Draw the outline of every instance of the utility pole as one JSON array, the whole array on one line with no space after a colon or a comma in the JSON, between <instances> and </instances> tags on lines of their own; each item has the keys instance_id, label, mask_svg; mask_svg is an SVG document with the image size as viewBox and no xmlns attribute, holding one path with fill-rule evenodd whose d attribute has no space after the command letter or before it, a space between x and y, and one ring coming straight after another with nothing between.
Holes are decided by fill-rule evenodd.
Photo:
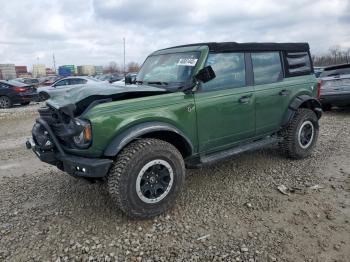
<instances>
[{"instance_id":1,"label":"utility pole","mask_svg":"<svg viewBox=\"0 0 350 262\"><path fill-rule=\"evenodd\" d=\"M123 58L124 56L123 65L123 72L125 78L126 75L125 60L126 57L125 52L125 36L123 39L123 45L124 53Z\"/></svg>"},{"instance_id":2,"label":"utility pole","mask_svg":"<svg viewBox=\"0 0 350 262\"><path fill-rule=\"evenodd\" d=\"M53 52L53 67L55 74L56 72L56 65L55 56Z\"/></svg>"}]
</instances>

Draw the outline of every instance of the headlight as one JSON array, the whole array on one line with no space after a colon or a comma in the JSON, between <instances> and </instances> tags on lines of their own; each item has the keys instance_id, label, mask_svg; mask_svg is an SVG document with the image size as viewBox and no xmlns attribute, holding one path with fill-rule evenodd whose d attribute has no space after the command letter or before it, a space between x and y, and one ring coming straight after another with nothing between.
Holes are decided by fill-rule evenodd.
<instances>
[{"instance_id":1,"label":"headlight","mask_svg":"<svg viewBox=\"0 0 350 262\"><path fill-rule=\"evenodd\" d=\"M92 138L91 124L85 120L77 119L76 122L77 120L76 124L79 125L83 126L84 129L83 130L78 136L74 136L73 139L75 145L81 148L85 148L89 146L91 142Z\"/></svg>"}]
</instances>

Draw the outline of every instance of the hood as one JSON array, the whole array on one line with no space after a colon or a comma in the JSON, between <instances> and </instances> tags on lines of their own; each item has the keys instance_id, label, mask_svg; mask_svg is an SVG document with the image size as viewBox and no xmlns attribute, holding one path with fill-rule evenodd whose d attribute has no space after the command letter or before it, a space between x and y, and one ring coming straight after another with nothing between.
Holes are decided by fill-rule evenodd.
<instances>
[{"instance_id":1,"label":"hood","mask_svg":"<svg viewBox=\"0 0 350 262\"><path fill-rule=\"evenodd\" d=\"M53 94L47 102L48 105L56 109L59 109L63 107L71 104L75 104L78 109L78 111L82 111L89 106L92 102L96 100L107 99L110 101L129 99L139 97L154 95L167 92L167 90L163 88L154 87L143 85L113 85L105 83L102 83L94 85L91 84L87 85L82 85L78 87L72 89L64 90L61 92Z\"/></svg>"}]
</instances>

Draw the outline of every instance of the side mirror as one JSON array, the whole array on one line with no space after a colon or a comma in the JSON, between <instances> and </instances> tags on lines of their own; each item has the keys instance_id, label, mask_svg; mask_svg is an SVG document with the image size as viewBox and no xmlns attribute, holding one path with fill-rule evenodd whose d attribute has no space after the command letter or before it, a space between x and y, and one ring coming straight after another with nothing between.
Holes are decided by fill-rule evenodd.
<instances>
[{"instance_id":1,"label":"side mirror","mask_svg":"<svg viewBox=\"0 0 350 262\"><path fill-rule=\"evenodd\" d=\"M133 81L131 76L130 75L126 75L125 78L125 84L133 84Z\"/></svg>"},{"instance_id":2,"label":"side mirror","mask_svg":"<svg viewBox=\"0 0 350 262\"><path fill-rule=\"evenodd\" d=\"M216 76L214 71L210 65L208 66L207 66L202 69L195 75L195 79L204 83L205 83L215 78Z\"/></svg>"}]
</instances>

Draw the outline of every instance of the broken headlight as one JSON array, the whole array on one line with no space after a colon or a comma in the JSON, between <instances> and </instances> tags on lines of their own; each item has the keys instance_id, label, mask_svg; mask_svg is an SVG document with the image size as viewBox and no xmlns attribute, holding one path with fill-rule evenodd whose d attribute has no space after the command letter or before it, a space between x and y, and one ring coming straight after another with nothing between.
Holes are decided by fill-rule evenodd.
<instances>
[{"instance_id":1,"label":"broken headlight","mask_svg":"<svg viewBox=\"0 0 350 262\"><path fill-rule=\"evenodd\" d=\"M76 124L82 126L83 128L82 132L78 135L73 137L74 144L78 147L81 148L86 148L90 145L92 138L92 134L91 125L88 121L79 119L76 119Z\"/></svg>"}]
</instances>

